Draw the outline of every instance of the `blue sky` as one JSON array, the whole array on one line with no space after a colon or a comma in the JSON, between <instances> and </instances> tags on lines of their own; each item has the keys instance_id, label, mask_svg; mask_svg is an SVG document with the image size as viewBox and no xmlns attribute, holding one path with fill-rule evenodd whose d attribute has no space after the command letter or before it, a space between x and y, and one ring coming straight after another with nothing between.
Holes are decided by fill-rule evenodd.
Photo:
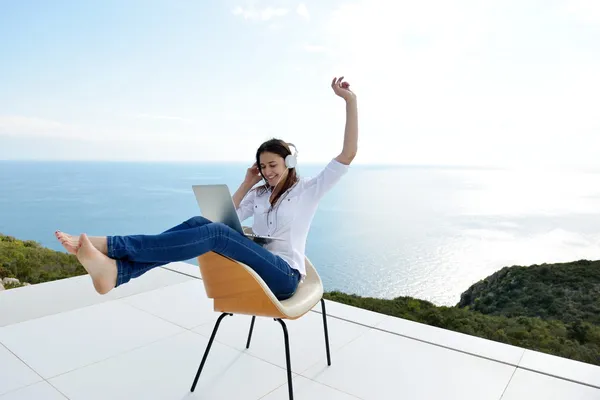
<instances>
[{"instance_id":1,"label":"blue sky","mask_svg":"<svg viewBox=\"0 0 600 400\"><path fill-rule=\"evenodd\" d=\"M340 153L343 138L344 102L332 93L329 84L334 76L345 75L358 95L360 120L359 163L506 165L579 165L600 167L597 151L600 147L600 3L594 0L421 1L417 2L380 0L338 1L239 0L181 1L25 1L2 3L0 15L0 159L252 161L254 150L262 141L275 135L297 144L303 162L323 162Z\"/></svg>"}]
</instances>

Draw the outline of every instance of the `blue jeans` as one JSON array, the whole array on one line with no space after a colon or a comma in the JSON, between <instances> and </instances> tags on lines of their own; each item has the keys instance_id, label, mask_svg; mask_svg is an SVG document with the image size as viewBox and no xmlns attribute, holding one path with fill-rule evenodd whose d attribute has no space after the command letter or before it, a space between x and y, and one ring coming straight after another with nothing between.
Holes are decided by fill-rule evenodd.
<instances>
[{"instance_id":1,"label":"blue jeans","mask_svg":"<svg viewBox=\"0 0 600 400\"><path fill-rule=\"evenodd\" d=\"M296 291L300 278L300 272L292 268L287 262L238 232L221 223L214 223L204 217L194 217L158 235L107 236L108 256L117 261L118 274L116 286L122 285L132 279L140 276L151 269L171 262L189 260L210 251L214 252L246 264L260 276L278 299L282 300L291 297Z\"/></svg>"}]
</instances>

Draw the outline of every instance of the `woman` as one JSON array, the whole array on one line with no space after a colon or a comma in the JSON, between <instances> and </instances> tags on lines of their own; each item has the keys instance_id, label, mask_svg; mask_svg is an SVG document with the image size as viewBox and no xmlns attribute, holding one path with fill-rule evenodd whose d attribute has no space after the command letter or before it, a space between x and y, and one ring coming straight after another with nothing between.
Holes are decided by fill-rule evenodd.
<instances>
[{"instance_id":1,"label":"woman","mask_svg":"<svg viewBox=\"0 0 600 400\"><path fill-rule=\"evenodd\" d=\"M91 277L97 293L104 294L155 267L175 261L189 260L209 251L213 251L246 264L257 272L280 300L292 297L305 274L304 258L306 238L319 201L326 192L335 185L346 172L357 151L358 126L356 96L349 88L349 84L341 78L334 78L331 85L335 93L346 101L346 126L342 152L334 159L314 178L301 179L296 175L295 158L288 144L278 139L269 140L261 145L256 152L256 163L248 169L245 179L233 196L233 201L241 222L254 215L253 231L260 236L272 236L282 240L270 241L263 246L221 223L214 223L202 217L195 217L158 235L142 235L91 237L84 234L78 237L57 231L56 236L70 253L75 254ZM265 184L253 189L261 180L265 179Z\"/></svg>"}]
</instances>

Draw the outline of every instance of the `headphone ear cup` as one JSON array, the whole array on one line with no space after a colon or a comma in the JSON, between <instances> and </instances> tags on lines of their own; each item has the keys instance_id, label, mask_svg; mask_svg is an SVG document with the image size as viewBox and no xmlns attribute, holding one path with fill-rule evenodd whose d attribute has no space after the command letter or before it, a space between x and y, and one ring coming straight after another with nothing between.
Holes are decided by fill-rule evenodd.
<instances>
[{"instance_id":1,"label":"headphone ear cup","mask_svg":"<svg viewBox=\"0 0 600 400\"><path fill-rule=\"evenodd\" d=\"M295 155L287 155L285 159L285 164L287 168L295 168L297 164L297 159Z\"/></svg>"}]
</instances>

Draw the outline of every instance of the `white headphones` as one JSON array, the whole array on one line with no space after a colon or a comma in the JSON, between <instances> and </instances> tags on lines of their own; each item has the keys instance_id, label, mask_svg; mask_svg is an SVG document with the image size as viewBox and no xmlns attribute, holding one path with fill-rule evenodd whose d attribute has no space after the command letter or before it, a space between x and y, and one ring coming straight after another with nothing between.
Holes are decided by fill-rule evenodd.
<instances>
[{"instance_id":1,"label":"white headphones","mask_svg":"<svg viewBox=\"0 0 600 400\"><path fill-rule=\"evenodd\" d=\"M296 147L293 143L288 143L287 142L288 146L294 147L294 154L291 154L285 157L285 164L288 169L295 168L297 164L298 151Z\"/></svg>"},{"instance_id":2,"label":"white headphones","mask_svg":"<svg viewBox=\"0 0 600 400\"><path fill-rule=\"evenodd\" d=\"M298 152L296 146L292 143L285 143L289 146L294 147L294 150L295 148L294 154L287 155L285 158L285 164L286 168L290 169L296 167L297 163ZM281 176L280 178L276 185L271 187L271 190L275 190L273 189L278 185L281 180ZM264 176L263 177L267 183L268 185L268 182Z\"/></svg>"}]
</instances>

